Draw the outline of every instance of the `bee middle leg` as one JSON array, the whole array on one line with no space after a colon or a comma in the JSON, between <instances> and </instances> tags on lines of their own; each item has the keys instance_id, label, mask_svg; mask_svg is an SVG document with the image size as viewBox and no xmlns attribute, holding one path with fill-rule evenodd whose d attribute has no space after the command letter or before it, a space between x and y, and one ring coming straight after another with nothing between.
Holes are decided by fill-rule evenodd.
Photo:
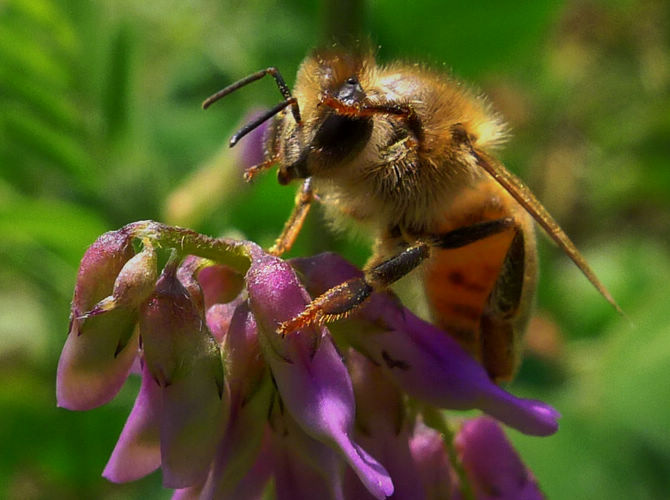
<instances>
[{"instance_id":1,"label":"bee middle leg","mask_svg":"<svg viewBox=\"0 0 670 500\"><path fill-rule=\"evenodd\" d=\"M281 233L273 245L268 251L270 254L278 256L290 250L294 243L301 229L308 214L315 197L311 182L311 178L306 178L301 187L296 194L294 208Z\"/></svg>"},{"instance_id":2,"label":"bee middle leg","mask_svg":"<svg viewBox=\"0 0 670 500\"><path fill-rule=\"evenodd\" d=\"M278 334L285 335L314 324L324 324L344 318L354 311L375 291L385 289L420 265L430 254L430 247L449 248L458 248L506 230L514 225L513 218L504 218L482 222L454 230L419 242L407 248L398 254L364 271L364 276L348 280L328 290L315 299L299 315L279 325Z\"/></svg>"}]
</instances>

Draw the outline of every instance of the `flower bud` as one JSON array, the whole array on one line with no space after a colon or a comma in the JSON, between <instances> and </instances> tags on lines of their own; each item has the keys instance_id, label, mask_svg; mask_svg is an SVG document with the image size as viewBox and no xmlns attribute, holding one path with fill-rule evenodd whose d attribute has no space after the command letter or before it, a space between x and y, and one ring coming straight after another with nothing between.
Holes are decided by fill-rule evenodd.
<instances>
[{"instance_id":1,"label":"flower bud","mask_svg":"<svg viewBox=\"0 0 670 500\"><path fill-rule=\"evenodd\" d=\"M157 275L157 260L156 253L151 243L145 240L143 250L134 256L124 264L114 283L112 294L99 302L88 312L83 314L80 318L86 318L98 315L117 308L136 309L151 294L156 283Z\"/></svg>"},{"instance_id":2,"label":"flower bud","mask_svg":"<svg viewBox=\"0 0 670 500\"><path fill-rule=\"evenodd\" d=\"M381 367L375 365L364 356L350 348L347 357L347 364L351 376L356 398L356 420L357 430L356 439L367 451L382 463L393 479L394 496L398 498L425 498L424 489L419 479L419 475L409 448L411 421L405 411L403 396L396 386L386 375ZM359 498L363 496L359 481L351 481L351 473L347 479L346 498ZM366 335L361 330L360 335Z\"/></svg>"},{"instance_id":3,"label":"flower bud","mask_svg":"<svg viewBox=\"0 0 670 500\"><path fill-rule=\"evenodd\" d=\"M203 263L204 259L192 255L187 257L178 267L177 272L177 278L187 291L200 316L205 316L205 304L203 291L196 277Z\"/></svg>"},{"instance_id":4,"label":"flower bud","mask_svg":"<svg viewBox=\"0 0 670 500\"><path fill-rule=\"evenodd\" d=\"M344 496L342 480L345 463L341 456L337 451L320 441L309 436L295 421L289 414L278 409L276 404L270 418L273 431L271 437L275 456L274 465L277 500L286 500L320 498L338 500L349 498ZM368 492L363 489L363 497L370 497Z\"/></svg>"},{"instance_id":5,"label":"flower bud","mask_svg":"<svg viewBox=\"0 0 670 500\"><path fill-rule=\"evenodd\" d=\"M262 358L258 341L256 322L246 302L240 302L229 320L223 316L221 320L230 324L222 346L227 381L230 388L230 414L223 438L218 447L209 478L203 490L202 498L225 498L233 492L237 484L253 464L258 453L274 391L269 372ZM218 329L213 323L228 310L228 304L216 304L208 310L208 323Z\"/></svg>"},{"instance_id":6,"label":"flower bud","mask_svg":"<svg viewBox=\"0 0 670 500\"><path fill-rule=\"evenodd\" d=\"M478 499L487 500L541 500L545 497L540 490L535 479L522 462L519 456L507 439L502 429L493 419L486 417L479 417L465 422L456 437L454 443L465 471Z\"/></svg>"},{"instance_id":7,"label":"flower bud","mask_svg":"<svg viewBox=\"0 0 670 500\"><path fill-rule=\"evenodd\" d=\"M132 238L124 229L103 234L89 247L81 261L71 309L70 330L58 364L57 389L57 405L73 410L87 410L104 404L115 396L123 384L137 353L137 336L134 332L137 315L135 311L122 309L100 316L85 318L80 317L102 299L112 293L115 281L124 266L133 257Z\"/></svg>"},{"instance_id":8,"label":"flower bud","mask_svg":"<svg viewBox=\"0 0 670 500\"><path fill-rule=\"evenodd\" d=\"M145 362L151 375L162 388L162 407L160 423L161 461L164 486L176 488L188 487L204 481L221 432L226 398L222 402L223 374L219 346L208 330L197 306L186 289L177 278L175 262L168 262L156 285L155 291L141 308L140 327Z\"/></svg>"},{"instance_id":9,"label":"flower bud","mask_svg":"<svg viewBox=\"0 0 670 500\"><path fill-rule=\"evenodd\" d=\"M251 131L240 145L239 156L240 162L244 169L246 169L262 163L265 159L266 155L264 151L265 147L264 143L269 126L270 121L266 121ZM262 115L266 110L258 110L248 113L242 123L248 123Z\"/></svg>"},{"instance_id":10,"label":"flower bud","mask_svg":"<svg viewBox=\"0 0 670 500\"><path fill-rule=\"evenodd\" d=\"M452 471L441 434L425 425L421 422L417 422L410 441L410 449L417 472L428 499L441 499L452 498L451 492L453 487L452 482L453 471Z\"/></svg>"}]
</instances>

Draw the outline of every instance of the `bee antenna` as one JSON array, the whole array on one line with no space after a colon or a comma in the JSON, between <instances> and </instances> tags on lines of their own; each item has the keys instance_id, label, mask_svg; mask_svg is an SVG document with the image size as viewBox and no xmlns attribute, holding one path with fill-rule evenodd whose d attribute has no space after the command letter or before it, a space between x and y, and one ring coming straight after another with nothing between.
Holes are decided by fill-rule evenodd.
<instances>
[{"instance_id":1,"label":"bee antenna","mask_svg":"<svg viewBox=\"0 0 670 500\"><path fill-rule=\"evenodd\" d=\"M288 106L292 106L292 113L296 122L300 124L301 118L299 108L297 101L291 94L290 90L286 84L278 69L274 67L270 67L252 74L228 86L209 97L202 104L203 109L207 109L210 105L233 92L269 74L273 77L281 94L285 100L273 108L258 119L245 126L232 137L230 143L231 147L235 145L239 139Z\"/></svg>"},{"instance_id":2,"label":"bee antenna","mask_svg":"<svg viewBox=\"0 0 670 500\"><path fill-rule=\"evenodd\" d=\"M291 97L283 101L254 120L243 127L232 136L229 142L229 147L235 146L240 139L285 108L289 106L297 106L297 100L293 97Z\"/></svg>"}]
</instances>

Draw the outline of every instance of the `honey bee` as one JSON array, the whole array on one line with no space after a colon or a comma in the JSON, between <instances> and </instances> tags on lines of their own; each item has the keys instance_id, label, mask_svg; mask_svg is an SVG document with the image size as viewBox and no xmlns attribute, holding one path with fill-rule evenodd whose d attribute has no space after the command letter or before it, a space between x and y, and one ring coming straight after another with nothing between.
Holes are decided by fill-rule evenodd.
<instances>
[{"instance_id":1,"label":"honey bee","mask_svg":"<svg viewBox=\"0 0 670 500\"><path fill-rule=\"evenodd\" d=\"M274 66L253 74L212 95L203 104L203 108L246 85L271 74L284 98L282 102L237 132L230 140L231 147L250 131L271 119L265 141L265 160L245 173L246 180L276 164L281 185L302 179L291 216L270 252L279 256L291 248L314 201L318 198L328 218L336 223L352 218L374 236L373 252L362 277L349 280L316 297L301 314L281 324L278 333L287 334L311 324L323 324L343 317L355 310L375 291L383 290L418 267L435 323L453 336L480 361L494 381L511 380L519 364L519 347L536 287L537 260L533 218L564 251L603 296L619 310L617 304L574 245L528 188L493 157L491 150L505 139L505 125L483 98L444 74L419 65L398 62L378 66L370 50L349 51L335 47L313 51L301 64L292 93Z\"/></svg>"}]
</instances>

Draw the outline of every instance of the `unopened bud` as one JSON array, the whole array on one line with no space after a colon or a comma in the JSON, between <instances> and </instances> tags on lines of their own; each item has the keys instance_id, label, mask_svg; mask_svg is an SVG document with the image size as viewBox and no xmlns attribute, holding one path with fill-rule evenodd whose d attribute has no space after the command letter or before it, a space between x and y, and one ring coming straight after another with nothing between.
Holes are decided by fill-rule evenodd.
<instances>
[{"instance_id":1,"label":"unopened bud","mask_svg":"<svg viewBox=\"0 0 670 500\"><path fill-rule=\"evenodd\" d=\"M99 237L87 250L82 259L78 273L72 306L72 316L73 320L82 316L103 298L112 293L116 279L126 263L133 258L132 237L122 230L108 232Z\"/></svg>"},{"instance_id":2,"label":"unopened bud","mask_svg":"<svg viewBox=\"0 0 670 500\"><path fill-rule=\"evenodd\" d=\"M223 428L224 410L228 398L223 398L223 369L218 344L208 330L197 305L176 274L176 262L168 262L156 284L155 291L142 306L139 324L145 363L153 378L162 388L162 403L160 432L163 485L174 488L182 488L203 482L215 451L218 438Z\"/></svg>"},{"instance_id":3,"label":"unopened bud","mask_svg":"<svg viewBox=\"0 0 670 500\"><path fill-rule=\"evenodd\" d=\"M205 315L205 308L203 291L196 277L207 260L196 256L190 255L180 264L177 270L177 278L188 292L201 317Z\"/></svg>"},{"instance_id":4,"label":"unopened bud","mask_svg":"<svg viewBox=\"0 0 670 500\"><path fill-rule=\"evenodd\" d=\"M500 425L494 420L488 417L478 417L465 422L456 437L454 443L467 476L476 492L477 498L482 498L537 500L545 498L531 472L526 468L518 454L506 437Z\"/></svg>"},{"instance_id":5,"label":"unopened bud","mask_svg":"<svg viewBox=\"0 0 670 500\"><path fill-rule=\"evenodd\" d=\"M116 278L111 295L106 297L99 302L88 312L82 315L81 319L101 314L119 308L136 309L151 294L156 283L157 275L157 260L156 253L151 243L145 240L143 250L126 262Z\"/></svg>"},{"instance_id":6,"label":"unopened bud","mask_svg":"<svg viewBox=\"0 0 670 500\"><path fill-rule=\"evenodd\" d=\"M59 406L75 410L85 410L104 404L113 398L121 387L137 354L137 337L133 335L136 318L135 311L121 310L103 316L81 319L82 314L112 292L115 280L124 266L133 256L132 237L124 229L103 234L89 247L81 261L71 309L70 332L58 363L57 396Z\"/></svg>"},{"instance_id":7,"label":"unopened bud","mask_svg":"<svg viewBox=\"0 0 670 500\"><path fill-rule=\"evenodd\" d=\"M153 294L142 305L139 323L143 347L144 357L152 374L160 385L166 386L189 373L195 364L208 360L214 362L214 366L219 366L213 373L218 381L221 377L222 369L218 344L209 332L197 305L188 291L177 278L175 266L168 263L158 280Z\"/></svg>"}]
</instances>

